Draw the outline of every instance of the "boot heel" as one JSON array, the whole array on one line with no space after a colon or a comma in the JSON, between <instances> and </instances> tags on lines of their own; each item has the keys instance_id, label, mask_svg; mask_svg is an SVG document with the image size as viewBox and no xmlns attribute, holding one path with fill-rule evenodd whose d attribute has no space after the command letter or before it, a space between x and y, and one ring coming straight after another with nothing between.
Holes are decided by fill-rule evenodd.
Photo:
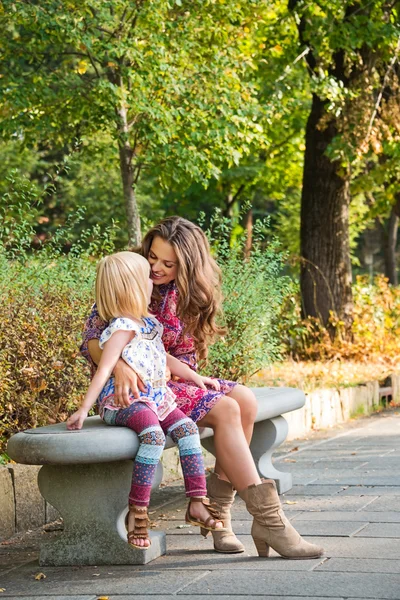
<instances>
[{"instance_id":1,"label":"boot heel","mask_svg":"<svg viewBox=\"0 0 400 600\"><path fill-rule=\"evenodd\" d=\"M265 558L269 557L270 547L264 540L253 538L254 543L256 547L258 554L261 557L265 557Z\"/></svg>"},{"instance_id":2,"label":"boot heel","mask_svg":"<svg viewBox=\"0 0 400 600\"><path fill-rule=\"evenodd\" d=\"M210 530L205 529L201 527L200 530L201 534L204 538L208 538L207 537L210 532Z\"/></svg>"}]
</instances>

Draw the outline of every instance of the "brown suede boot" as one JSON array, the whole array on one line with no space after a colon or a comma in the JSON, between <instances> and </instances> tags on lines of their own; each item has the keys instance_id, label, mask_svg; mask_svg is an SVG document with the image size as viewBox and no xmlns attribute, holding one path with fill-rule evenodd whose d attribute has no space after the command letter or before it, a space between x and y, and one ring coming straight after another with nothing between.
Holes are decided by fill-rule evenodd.
<instances>
[{"instance_id":1,"label":"brown suede boot","mask_svg":"<svg viewBox=\"0 0 400 600\"><path fill-rule=\"evenodd\" d=\"M244 547L232 531L230 509L234 500L235 492L231 484L224 480L220 479L216 473L211 473L207 481L207 490L210 501L218 511L219 517L224 522L224 531L212 531L214 542L214 548L217 552L226 553L239 553L244 551ZM202 535L206 536L209 532L205 530L201 530Z\"/></svg>"},{"instance_id":2,"label":"brown suede boot","mask_svg":"<svg viewBox=\"0 0 400 600\"><path fill-rule=\"evenodd\" d=\"M247 509L254 518L251 533L259 555L267 558L271 547L284 558L293 559L299 559L318 558L324 554L323 548L305 541L290 523L284 515L274 480L263 480L260 485L252 485L239 493L240 497L245 501Z\"/></svg>"}]
</instances>

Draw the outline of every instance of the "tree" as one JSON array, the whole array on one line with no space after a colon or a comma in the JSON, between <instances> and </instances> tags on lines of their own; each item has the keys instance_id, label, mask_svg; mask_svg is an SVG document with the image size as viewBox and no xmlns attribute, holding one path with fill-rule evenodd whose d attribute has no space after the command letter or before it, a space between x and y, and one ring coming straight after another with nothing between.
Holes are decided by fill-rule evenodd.
<instances>
[{"instance_id":1,"label":"tree","mask_svg":"<svg viewBox=\"0 0 400 600\"><path fill-rule=\"evenodd\" d=\"M171 0L72 0L66 4L55 0L43 0L39 3L5 0L0 14L1 68L1 132L4 138L20 137L27 144L42 139L58 144L72 144L75 138L88 138L100 129L111 135L118 149L120 171L126 207L130 243L140 242L140 226L135 187L144 168L154 166L161 180L192 180L203 181L212 176L218 176L222 162L236 163L262 131L255 118L257 104L253 87L246 74L251 67L251 58L246 52L246 39L257 25L259 0L239 0L235 3Z\"/></svg>"},{"instance_id":2,"label":"tree","mask_svg":"<svg viewBox=\"0 0 400 600\"><path fill-rule=\"evenodd\" d=\"M306 51L306 60L313 88L312 105L306 128L306 142L301 209L301 288L304 314L320 318L324 324L328 324L331 312L335 312L349 330L352 320L352 304L349 229L350 185L354 172L358 172L367 156L373 131L372 123L379 105L382 80L394 64L393 59L397 57L400 30L398 17L399 3L377 0L373 2L361 0L305 2L301 0L288 0L298 26L300 43ZM380 127L375 120L374 128Z\"/></svg>"}]
</instances>

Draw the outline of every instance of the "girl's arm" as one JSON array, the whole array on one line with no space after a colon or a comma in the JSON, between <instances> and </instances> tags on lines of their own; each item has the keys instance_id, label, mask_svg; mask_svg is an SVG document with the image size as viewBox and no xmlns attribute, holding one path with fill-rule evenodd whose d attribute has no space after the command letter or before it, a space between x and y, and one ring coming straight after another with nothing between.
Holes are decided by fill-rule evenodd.
<instances>
[{"instance_id":1,"label":"girl's arm","mask_svg":"<svg viewBox=\"0 0 400 600\"><path fill-rule=\"evenodd\" d=\"M87 416L90 409L96 401L96 400L110 376L115 366L121 355L123 349L133 338L135 334L133 331L125 331L121 330L114 333L105 344L101 356L98 368L91 382L80 408L70 416L67 422L67 428L71 430L76 429L81 429L84 421Z\"/></svg>"},{"instance_id":2,"label":"girl's arm","mask_svg":"<svg viewBox=\"0 0 400 600\"><path fill-rule=\"evenodd\" d=\"M146 392L146 387L136 373L123 359L119 359L115 364L113 373L115 377L115 393L114 402L116 406L127 407L130 405L130 394L137 399L141 396L139 390ZM91 339L88 343L88 351L93 362L97 365L99 365L103 351L100 347L97 339Z\"/></svg>"},{"instance_id":3,"label":"girl's arm","mask_svg":"<svg viewBox=\"0 0 400 600\"><path fill-rule=\"evenodd\" d=\"M218 391L220 390L220 384L216 379L212 379L208 377L204 377L200 375L194 371L186 364L182 362L176 358L167 353L167 364L172 374L177 376L183 379L194 382L197 386L205 390L207 389L206 384L212 387Z\"/></svg>"}]
</instances>

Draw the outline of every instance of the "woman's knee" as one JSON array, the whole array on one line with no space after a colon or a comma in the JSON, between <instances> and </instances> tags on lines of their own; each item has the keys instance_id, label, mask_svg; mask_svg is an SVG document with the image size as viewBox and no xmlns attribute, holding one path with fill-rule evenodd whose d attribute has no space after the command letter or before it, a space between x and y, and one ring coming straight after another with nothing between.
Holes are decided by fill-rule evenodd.
<instances>
[{"instance_id":1,"label":"woman's knee","mask_svg":"<svg viewBox=\"0 0 400 600\"><path fill-rule=\"evenodd\" d=\"M243 385L239 384L235 386L235 387L229 395L230 397L234 399L239 406L241 415L242 422L247 423L254 423L255 419L257 415L258 407L257 400L254 394L250 389Z\"/></svg>"},{"instance_id":2,"label":"woman's knee","mask_svg":"<svg viewBox=\"0 0 400 600\"><path fill-rule=\"evenodd\" d=\"M207 426L214 427L228 424L232 427L239 426L241 427L241 413L239 404L234 399L227 396L222 396L218 401L216 405L211 409L206 418L203 419L200 423L201 426Z\"/></svg>"}]
</instances>

